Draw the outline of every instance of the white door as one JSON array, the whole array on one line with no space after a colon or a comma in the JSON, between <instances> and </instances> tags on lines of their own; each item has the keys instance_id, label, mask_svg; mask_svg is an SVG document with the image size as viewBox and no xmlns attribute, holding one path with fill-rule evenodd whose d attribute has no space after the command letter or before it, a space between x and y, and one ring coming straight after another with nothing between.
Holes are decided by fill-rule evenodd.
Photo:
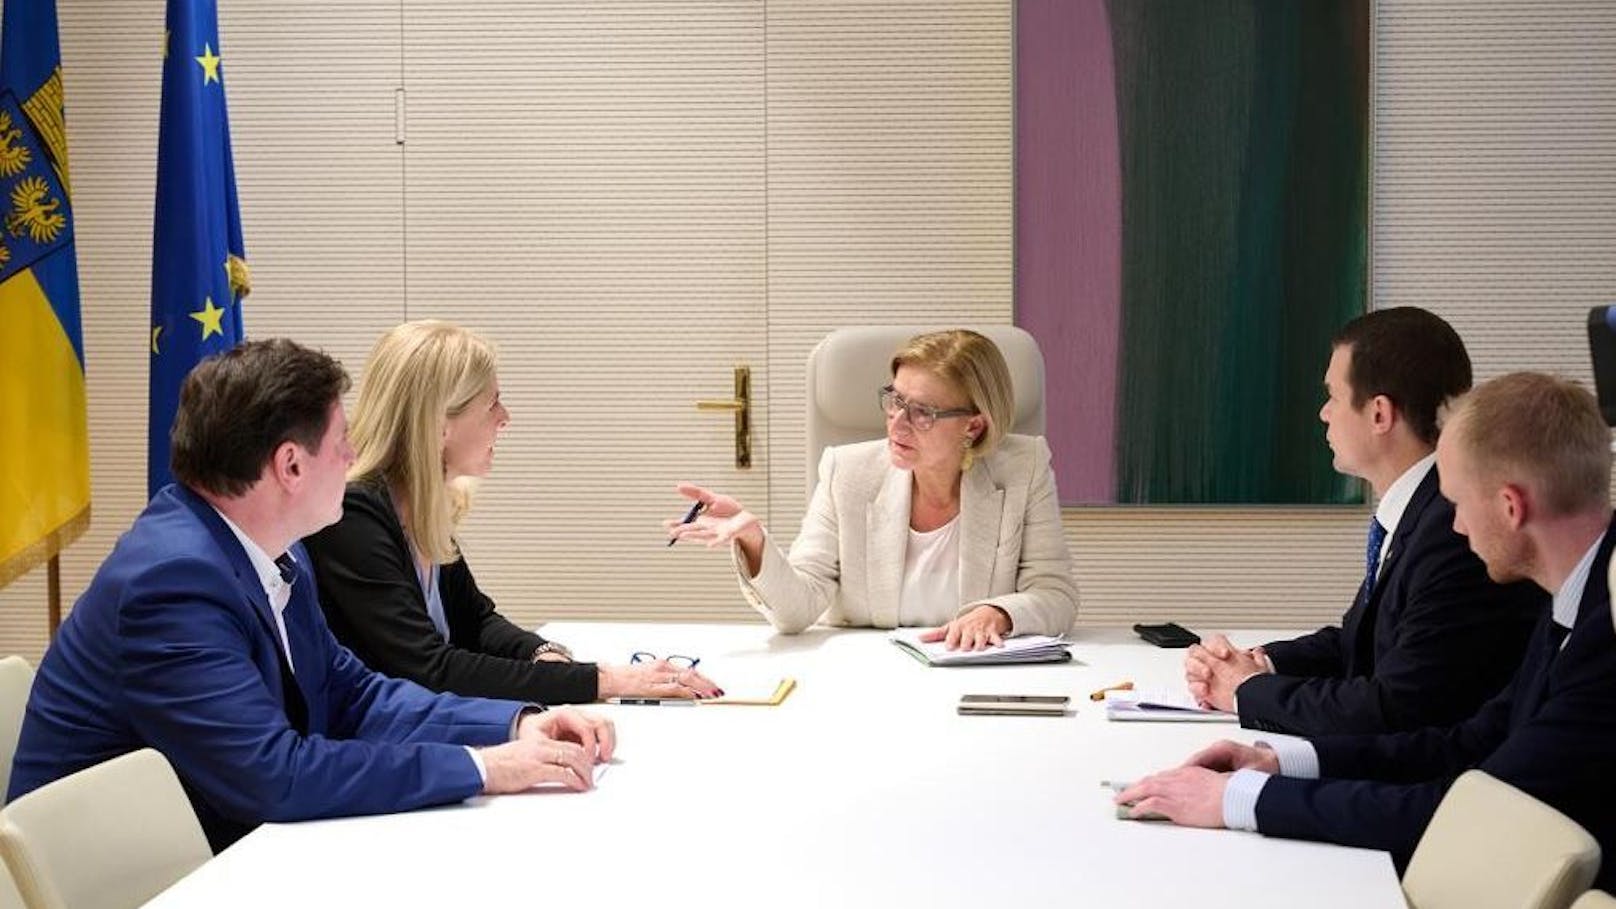
<instances>
[{"instance_id":1,"label":"white door","mask_svg":"<svg viewBox=\"0 0 1616 909\"><path fill-rule=\"evenodd\" d=\"M514 417L463 538L479 582L516 619L531 621L576 617L730 618L747 615L722 558L692 546L666 548L659 521L683 511L673 483L684 478L725 489L767 516L766 412L763 4L632 0L579 3L404 0L405 282L409 317L439 316L478 328L500 346L502 394ZM733 415L696 410L697 399L732 399L736 365L752 368L751 467L738 469Z\"/></svg>"}]
</instances>

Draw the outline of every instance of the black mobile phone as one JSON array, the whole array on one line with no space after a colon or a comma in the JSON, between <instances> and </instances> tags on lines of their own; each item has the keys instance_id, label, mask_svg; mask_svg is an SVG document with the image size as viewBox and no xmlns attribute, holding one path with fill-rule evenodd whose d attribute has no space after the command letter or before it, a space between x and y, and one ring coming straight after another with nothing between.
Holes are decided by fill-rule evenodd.
<instances>
[{"instance_id":1,"label":"black mobile phone","mask_svg":"<svg viewBox=\"0 0 1616 909\"><path fill-rule=\"evenodd\" d=\"M1200 636L1173 622L1157 624L1135 624L1132 629L1144 640L1156 646L1166 648L1185 648L1201 642Z\"/></svg>"}]
</instances>

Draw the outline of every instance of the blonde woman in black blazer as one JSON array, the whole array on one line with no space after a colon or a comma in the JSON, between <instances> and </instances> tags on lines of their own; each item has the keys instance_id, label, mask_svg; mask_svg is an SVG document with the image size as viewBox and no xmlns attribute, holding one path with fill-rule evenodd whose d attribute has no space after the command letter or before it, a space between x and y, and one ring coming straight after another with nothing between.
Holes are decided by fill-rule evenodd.
<instances>
[{"instance_id":1,"label":"blonde woman in black blazer","mask_svg":"<svg viewBox=\"0 0 1616 909\"><path fill-rule=\"evenodd\" d=\"M456 525L469 507L469 484L491 471L495 441L510 417L500 398L494 350L482 337L448 322L424 320L399 325L378 342L365 369L350 431L356 454L340 522L303 541L314 561L323 606L333 633L370 667L439 691L550 703L584 702L616 696L703 698L719 691L701 672L659 661L622 666L572 662L568 650L506 620L479 589L453 538Z\"/></svg>"}]
</instances>

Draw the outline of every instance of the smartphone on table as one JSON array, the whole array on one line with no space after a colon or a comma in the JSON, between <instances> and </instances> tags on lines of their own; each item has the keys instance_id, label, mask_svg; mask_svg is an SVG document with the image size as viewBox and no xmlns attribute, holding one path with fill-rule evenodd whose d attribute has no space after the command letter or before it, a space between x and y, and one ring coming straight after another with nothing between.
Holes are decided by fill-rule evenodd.
<instances>
[{"instance_id":1,"label":"smartphone on table","mask_svg":"<svg viewBox=\"0 0 1616 909\"><path fill-rule=\"evenodd\" d=\"M1042 716L1064 716L1070 701L1069 696L1057 695L968 694L961 696L957 711L961 715Z\"/></svg>"}]
</instances>

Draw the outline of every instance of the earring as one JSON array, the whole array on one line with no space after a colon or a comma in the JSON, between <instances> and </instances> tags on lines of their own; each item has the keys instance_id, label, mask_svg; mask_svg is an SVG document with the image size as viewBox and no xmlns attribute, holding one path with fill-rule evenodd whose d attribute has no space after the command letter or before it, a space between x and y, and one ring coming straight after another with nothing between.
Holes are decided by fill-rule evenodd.
<instances>
[{"instance_id":1,"label":"earring","mask_svg":"<svg viewBox=\"0 0 1616 909\"><path fill-rule=\"evenodd\" d=\"M974 464L975 459L974 446L975 439L967 433L962 440L963 455L961 473L969 471Z\"/></svg>"}]
</instances>

